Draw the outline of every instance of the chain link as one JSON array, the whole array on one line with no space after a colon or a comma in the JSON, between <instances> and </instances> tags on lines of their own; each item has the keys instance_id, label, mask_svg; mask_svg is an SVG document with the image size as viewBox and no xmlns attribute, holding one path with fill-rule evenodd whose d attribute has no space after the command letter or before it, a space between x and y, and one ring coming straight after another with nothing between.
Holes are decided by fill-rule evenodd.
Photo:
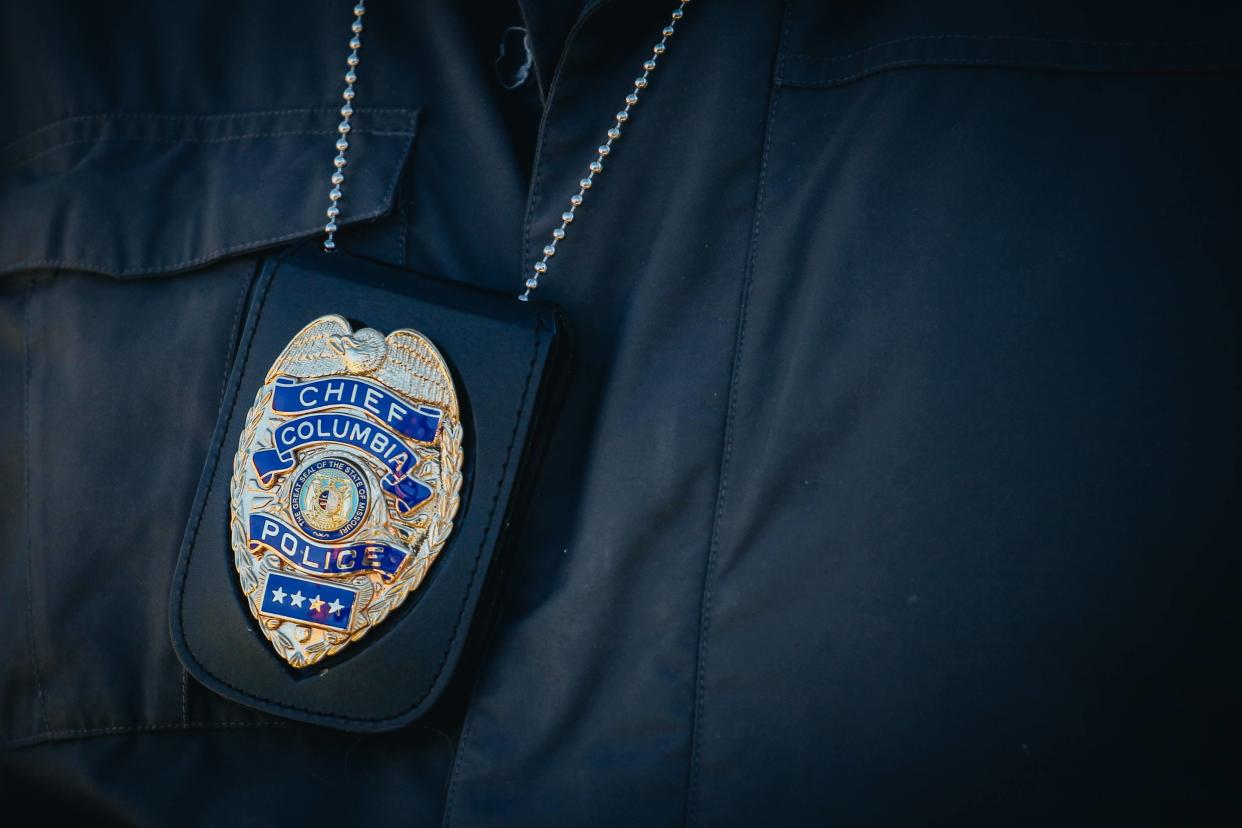
<instances>
[{"instance_id":1,"label":"chain link","mask_svg":"<svg viewBox=\"0 0 1242 828\"><path fill-rule=\"evenodd\" d=\"M334 236L338 229L336 219L340 212L339 203L343 196L342 185L345 179L346 156L349 146L348 136L351 130L350 119L354 113L353 102L355 95L354 85L357 80L356 68L360 61L358 51L361 47L362 18L365 13L365 0L360 0L353 9L354 19L351 25L350 53L346 60L348 68L344 78L346 85L342 93L344 103L340 111L342 120L338 126L339 137L336 142L337 154L333 160L334 170L330 179L333 186L328 195L330 203L326 213L328 221L324 228L326 235L323 244L324 251L333 251L336 246Z\"/></svg>"},{"instance_id":2,"label":"chain link","mask_svg":"<svg viewBox=\"0 0 1242 828\"><path fill-rule=\"evenodd\" d=\"M630 120L631 109L639 102L639 93L648 88L650 75L656 69L658 60L667 50L668 41L674 34L677 23L684 17L685 8L691 0L681 0L671 15L671 21L661 30L662 38L652 49L652 54L642 65L643 72L633 82L633 88L624 100L624 107L614 115L615 122L606 132L606 141L597 148L596 157L588 166L587 175L579 181L578 191L570 197L568 208L561 215L561 224L552 230L550 242L543 247L541 259L533 264L532 271L525 281L525 290L517 296L520 301L529 301L532 292L538 288L540 277L546 274L549 268L549 260L555 256L558 244L566 238L567 233L595 180L602 174L605 158L611 154L614 143L620 138L623 125Z\"/></svg>"},{"instance_id":3,"label":"chain link","mask_svg":"<svg viewBox=\"0 0 1242 828\"><path fill-rule=\"evenodd\" d=\"M651 73L657 68L658 59L666 53L669 39L674 35L677 24L684 16L689 0L681 0L671 14L671 21L661 29L662 38L652 49L652 55L642 63L642 73L633 82L633 88L624 99L624 106L614 116L615 123L606 131L606 141L597 147L595 158L589 163L586 174L578 183L578 190L570 197L568 207L561 215L560 225L552 230L550 242L543 247L541 259L533 264L531 273L525 281L525 289L517 298L521 301L528 301L533 291L539 287L539 279L548 272L549 262L556 254L558 244L566 238L569 227L574 221L587 193L604 170L604 159L611 154L614 144L621 136L622 126L630 120L632 108L639 102L639 94L649 86ZM349 147L348 135L351 129L350 119L354 113L353 102L355 96L354 85L357 80L356 68L360 61L358 51L361 47L362 18L365 13L365 0L359 0L353 11L355 18L351 25L350 53L347 59L348 70L345 76L346 86L342 94L345 102L340 111L343 120L338 125L339 138L336 143L337 154L334 159L334 171L331 178L332 188L329 193L328 221L324 228L326 235L323 244L325 252L336 248L334 237L338 229L336 218L340 215L339 202L343 196L342 185L345 179L346 153Z\"/></svg>"}]
</instances>

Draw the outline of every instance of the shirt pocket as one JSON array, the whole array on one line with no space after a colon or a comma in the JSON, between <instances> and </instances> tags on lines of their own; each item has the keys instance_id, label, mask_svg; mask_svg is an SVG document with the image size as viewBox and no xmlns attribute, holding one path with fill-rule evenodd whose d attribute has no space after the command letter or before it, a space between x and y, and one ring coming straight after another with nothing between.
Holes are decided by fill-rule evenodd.
<instances>
[{"instance_id":1,"label":"shirt pocket","mask_svg":"<svg viewBox=\"0 0 1242 828\"><path fill-rule=\"evenodd\" d=\"M1210 7L1155 11L1056 2L1036 6L957 0L930 9L913 3L837 4L788 0L774 72L754 251L753 299L791 310L774 315L768 347L787 346L792 356L813 365L822 355L799 344L895 330L926 334L963 328L937 316L961 297L1004 304L1016 296L1068 316L1092 305L1065 301L1085 289L1098 291L1096 314L1109 317L1108 301L1131 295L1137 285L1175 279L1192 260L1213 273L1209 252L1231 228L1211 206L1235 204L1238 78L1242 71L1242 8ZM987 331L980 329L979 354L989 353ZM989 316L970 320L986 327Z\"/></svg>"},{"instance_id":2,"label":"shirt pocket","mask_svg":"<svg viewBox=\"0 0 1242 828\"><path fill-rule=\"evenodd\" d=\"M947 455L924 458L926 467L988 466L980 435L1004 427L1027 446L1048 422L1101 441L1121 433L1090 422L1091 412L1131 408L1149 415L1150 442L1161 440L1150 401L1211 391L1153 380L1135 400L1120 395L1118 379L1126 370L1146 374L1175 354L1212 376L1227 374L1214 341L1226 341L1233 250L1238 223L1238 78L1242 63L1242 11L1181 9L1177 15L1111 14L1062 2L1025 7L958 0L929 9L914 3L836 4L789 0L775 67L754 238L744 344L757 353L737 383L752 391L773 435L803 433L806 442L784 441L779 461L799 480L841 477L840 457L854 450L868 479L884 479L880 464L890 462L895 482L921 461L911 452L939 445ZM1015 499L1059 515L1052 490L1018 494ZM782 512L768 508L745 533L780 532ZM940 514L977 514L976 504L946 503ZM754 500L797 504L799 495L781 491ZM887 508L893 491L881 489L866 503ZM871 515L874 526L893 530L892 513ZM1147 456L1141 440L1124 446L1133 458ZM807 488L805 509L816 508L818 491ZM831 548L837 540L824 535L815 548ZM808 427L808 410L828 412ZM1075 469L1081 455L1056 458ZM1050 449L1031 463L1053 463ZM996 537L1024 525L1013 519Z\"/></svg>"},{"instance_id":3,"label":"shirt pocket","mask_svg":"<svg viewBox=\"0 0 1242 828\"><path fill-rule=\"evenodd\" d=\"M169 642L168 590L251 282L267 250L323 232L337 117L333 109L311 109L201 116L111 114L74 117L40 128L9 145L0 200L0 391L6 400L0 420L7 442L0 464L0 523L6 530L0 573L6 632L0 639L0 734L12 745L105 733L265 723L262 717L216 700L187 681ZM389 214L415 134L416 111L370 109L351 132L340 226L378 220Z\"/></svg>"},{"instance_id":4,"label":"shirt pocket","mask_svg":"<svg viewBox=\"0 0 1242 828\"><path fill-rule=\"evenodd\" d=\"M1030 3L1022 21L1015 4L845 4L792 1L774 78L733 403L737 423L764 423L747 438L746 456L781 474L757 478L721 511L720 537L765 540L765 566L741 567L752 544L722 542L720 572L736 568L741 586L717 585L713 606L732 607L732 624L762 615L764 597L791 588L780 573L797 572L796 589L815 597L834 681L807 691L805 703L827 727L811 727L793 755L835 738L841 755L902 757L880 774L944 766L944 750L921 750L909 738L952 721L955 744L971 746L929 790L986 778L1009 790L1048 790L1047 767L1071 768L1057 778L1072 790L1095 767L1120 766L1115 779L1144 779L1149 766L1119 762L1128 745L1157 744L1187 721L1171 714L1151 675L1202 676L1219 658L1209 619L1224 618L1223 604L1196 610L1191 596L1212 594L1201 572L1220 572L1233 476L1227 446L1237 405L1235 332L1238 309L1239 49L1236 26L1170 24L1168 31L1129 31L1129 13L1094 26L1087 10ZM804 654L771 647L734 653L744 663L782 666ZM1038 766L1001 744L1020 744L1033 731L1052 747ZM726 799L746 780L705 764ZM932 594L941 610L922 609Z\"/></svg>"}]
</instances>

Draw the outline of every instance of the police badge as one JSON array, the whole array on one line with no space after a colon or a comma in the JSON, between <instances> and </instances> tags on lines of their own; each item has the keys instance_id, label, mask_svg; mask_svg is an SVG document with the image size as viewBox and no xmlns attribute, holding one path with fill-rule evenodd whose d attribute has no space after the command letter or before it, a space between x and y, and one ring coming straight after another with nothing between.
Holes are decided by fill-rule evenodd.
<instances>
[{"instance_id":1,"label":"police badge","mask_svg":"<svg viewBox=\"0 0 1242 828\"><path fill-rule=\"evenodd\" d=\"M343 316L327 315L313 321L296 334L273 364L249 411L234 460L230 492L230 532L234 563L245 600L275 652L294 668L308 667L354 643L381 622L419 587L453 529L462 483L462 429L454 383L443 357L425 336L406 328L384 335L368 327L354 332Z\"/></svg>"},{"instance_id":2,"label":"police badge","mask_svg":"<svg viewBox=\"0 0 1242 828\"><path fill-rule=\"evenodd\" d=\"M514 553L522 516L537 494L533 483L568 376L570 354L562 317L556 307L446 281L338 251L330 256L293 250L271 259L257 272L233 343L234 355L170 590L170 633L177 655L195 682L187 685L186 716L194 716L197 687L283 718L362 732L402 727L427 712L460 674L480 659L508 556Z\"/></svg>"}]
</instances>

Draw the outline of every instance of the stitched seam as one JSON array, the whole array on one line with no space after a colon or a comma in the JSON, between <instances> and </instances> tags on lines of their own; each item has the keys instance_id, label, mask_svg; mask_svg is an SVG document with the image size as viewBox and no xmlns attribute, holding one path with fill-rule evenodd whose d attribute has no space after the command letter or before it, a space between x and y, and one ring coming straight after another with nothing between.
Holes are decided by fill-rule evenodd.
<instances>
[{"instance_id":1,"label":"stitched seam","mask_svg":"<svg viewBox=\"0 0 1242 828\"><path fill-rule=\"evenodd\" d=\"M448 657L460 629L468 597L477 577L481 556L490 535L499 503L499 498L505 482L516 442L538 358L542 327L537 318L533 331L534 335L530 361L521 396L516 410L514 423L496 487L479 547L476 552L470 578L454 626L449 645L445 648L440 664L422 696L405 710L412 709L422 702L431 691L447 663Z\"/></svg>"},{"instance_id":2,"label":"stitched seam","mask_svg":"<svg viewBox=\"0 0 1242 828\"><path fill-rule=\"evenodd\" d=\"M40 133L73 123L108 120L147 120L181 122L224 120L247 118L260 118L266 116L300 114L304 115L336 111L331 107L315 107L309 108L251 111L247 112L216 114L179 115L155 113L103 113L76 116L55 120L25 133L2 147L5 152ZM407 113L411 111L403 108L380 108L368 107L367 112L388 114Z\"/></svg>"},{"instance_id":3,"label":"stitched seam","mask_svg":"<svg viewBox=\"0 0 1242 828\"><path fill-rule=\"evenodd\" d=\"M532 354L510 439L480 544L475 556L473 567L450 639L437 669L422 696L406 708L387 715L376 717L359 717L336 714L314 708L289 704L241 689L210 670L194 653L184 621L184 596L191 560L197 545L197 538L206 509L201 509L190 542L184 574L180 585L178 607L183 638L188 654L208 675L244 697L268 703L282 710L311 713L328 720L371 722L383 721L399 716L421 704L434 687L442 672L459 633L466 604L478 570L478 565L495 517L500 494L503 488L538 356L541 326L536 321ZM265 286L256 311L256 318L241 366L237 373L239 385L249 360L252 343L260 323L268 294L278 271L274 271ZM215 484L220 460L225 452L217 451L210 482L202 503L208 502ZM222 440L228 433L239 401L234 399L222 433Z\"/></svg>"},{"instance_id":4,"label":"stitched seam","mask_svg":"<svg viewBox=\"0 0 1242 828\"><path fill-rule=\"evenodd\" d=\"M366 218L382 215L386 210L391 208L397 187L402 179L402 175L407 165L412 146L416 134L417 112L412 112L408 120L409 125L404 145L400 153L388 186L381 201L380 208L369 216L359 217Z\"/></svg>"},{"instance_id":5,"label":"stitched seam","mask_svg":"<svg viewBox=\"0 0 1242 828\"><path fill-rule=\"evenodd\" d=\"M246 298L255 275L255 270L261 266L257 261L250 269L249 275L240 281L242 282L231 325L229 338L225 353L223 376L217 404L217 408L224 404L231 364L234 355L239 334L239 329Z\"/></svg>"},{"instance_id":6,"label":"stitched seam","mask_svg":"<svg viewBox=\"0 0 1242 828\"><path fill-rule=\"evenodd\" d=\"M720 476L702 588L700 608L700 624L695 673L695 690L691 729L691 749L685 808L685 823L692 824L696 817L702 748L703 713L705 693L705 678L709 652L712 599L716 564L720 543L720 528L725 509L735 429L739 379L743 362L746 322L766 193L767 171L780 87L773 85L770 95L768 118L765 130L764 143L756 189L755 215L752 225L749 253L742 287L734 359L729 382L729 398L725 427ZM787 38L789 21L789 4L786 3L781 39Z\"/></svg>"},{"instance_id":7,"label":"stitched seam","mask_svg":"<svg viewBox=\"0 0 1242 828\"><path fill-rule=\"evenodd\" d=\"M451 777L442 820L442 826L446 827L451 823L453 806L458 782L459 761L463 753L463 748L474 724L473 708L471 705L466 714L466 723L458 740L451 773ZM518 418L515 423L503 467L501 481L504 479L504 472L510 461L511 450L516 440L517 433L537 358L542 325L537 323L535 327L535 345L518 409ZM471 702L479 683L482 679L480 667L480 673L471 689ZM491 507L492 513L496 509L500 488L498 484ZM489 513L488 527L484 535L484 543L490 530L492 516ZM472 572L470 582L472 586L476 572ZM476 555L475 570L477 571L478 557ZM460 624L461 609L456 623ZM485 650L490 653L490 641ZM456 624L453 636L456 637Z\"/></svg>"},{"instance_id":8,"label":"stitched seam","mask_svg":"<svg viewBox=\"0 0 1242 828\"><path fill-rule=\"evenodd\" d=\"M41 732L48 727L46 699L43 689L35 632L34 609L34 596L32 584L33 530L31 519L31 430L32 426L31 407L31 311L35 278L33 274L27 284L24 313L24 347L23 430L24 472L26 540L26 570L25 574L29 640L35 677L36 695L39 718L36 727Z\"/></svg>"},{"instance_id":9,"label":"stitched seam","mask_svg":"<svg viewBox=\"0 0 1242 828\"><path fill-rule=\"evenodd\" d=\"M399 198L400 204L399 261L402 267L407 267L408 246L407 242L409 215L409 202L412 190L412 175L406 175Z\"/></svg>"},{"instance_id":10,"label":"stitched seam","mask_svg":"<svg viewBox=\"0 0 1242 828\"><path fill-rule=\"evenodd\" d=\"M538 209L543 173L544 142L546 131L562 72L575 38L588 20L603 7L603 3L587 6L566 35L564 47L553 71L551 82L545 93L539 68L536 61L536 78L544 105L539 125L527 205L523 224L521 256L518 271L520 277L525 280L527 262L533 261L530 251L531 230L535 213ZM472 704L467 711L465 724L459 737L450 777L450 782L442 819L442 828L447 828L452 821L458 787L461 758L464 754L464 748L474 723ZM538 337L538 325L535 332Z\"/></svg>"},{"instance_id":11,"label":"stitched seam","mask_svg":"<svg viewBox=\"0 0 1242 828\"><path fill-rule=\"evenodd\" d=\"M264 239L247 241L219 249L194 259L164 264L148 265L117 270L102 270L105 274L117 276L163 272L188 268L235 251L286 241L320 232L322 228L315 226ZM5 267L4 272L11 272L24 269L50 267L91 270L100 269L101 265L90 262L63 260L43 260L18 262ZM382 215L386 208L386 203L369 212L337 220L341 225L350 224Z\"/></svg>"},{"instance_id":12,"label":"stitched seam","mask_svg":"<svg viewBox=\"0 0 1242 828\"><path fill-rule=\"evenodd\" d=\"M308 229L303 229L264 239L247 241L224 247L190 260L114 270L109 270L98 263L66 260L28 260L6 265L0 272L11 272L25 269L47 267L91 270L114 276L124 276L134 274L147 274L185 269L233 252L281 242L318 233L322 229L318 225ZM378 217L388 209L404 164L399 163L379 204L374 210L338 219L342 226ZM400 159L407 158L416 132L417 113L410 110L409 130L392 134L406 136L405 144L399 155Z\"/></svg>"},{"instance_id":13,"label":"stitched seam","mask_svg":"<svg viewBox=\"0 0 1242 828\"><path fill-rule=\"evenodd\" d=\"M538 357L542 327L537 319L533 331L534 335L532 351L527 373L515 415L514 423L497 484L479 546L476 552L470 577L454 626L449 644L445 649L438 667L422 696L414 703L401 712L406 712L421 703L431 691L447 663L448 657L456 640L464 615L467 599L477 577L481 556L490 535L499 502L499 498L504 485L519 431Z\"/></svg>"},{"instance_id":14,"label":"stitched seam","mask_svg":"<svg viewBox=\"0 0 1242 828\"><path fill-rule=\"evenodd\" d=\"M524 282L527 277L526 272L526 263L533 260L530 254L531 231L533 220L533 215L539 203L542 176L541 151L538 147L536 153L535 167L532 173L532 178L523 230L521 257L519 263L518 274ZM542 143L543 134L541 129L539 143ZM545 107L545 119L548 109Z\"/></svg>"},{"instance_id":15,"label":"stitched seam","mask_svg":"<svg viewBox=\"0 0 1242 828\"><path fill-rule=\"evenodd\" d=\"M1205 67L1188 66L1180 68L1149 67L1137 64L1126 66L1111 63L1107 66L1092 66L1077 62L1037 62L1026 60L1013 59L1009 63L1005 59L917 58L879 63L849 75L834 77L822 80L810 80L778 78L777 85L799 88L830 87L844 84L887 69L914 66L991 66L999 69L1062 70L1090 73L1127 72L1143 74L1173 74L1205 71ZM1225 71L1223 66L1218 71Z\"/></svg>"},{"instance_id":16,"label":"stitched seam","mask_svg":"<svg viewBox=\"0 0 1242 828\"><path fill-rule=\"evenodd\" d=\"M185 724L163 724L124 726L117 726L50 731L44 732L34 737L27 737L7 742L9 747L23 747L59 738L66 738L101 735L112 735L166 731L182 731L228 729L293 727L298 723L277 721L275 722L216 722Z\"/></svg>"},{"instance_id":17,"label":"stitched seam","mask_svg":"<svg viewBox=\"0 0 1242 828\"><path fill-rule=\"evenodd\" d=\"M811 59L824 62L837 62L847 60L885 47L902 43L946 40L1013 42L1112 47L1114 46L1176 48L1192 46L1227 46L1238 45L1241 41L1231 40L1186 41L1108 41L1081 39L1044 38L1038 37L1010 35L970 35L938 34L930 35L907 36L879 42L850 53L836 56L822 56L814 53L796 52L787 52L784 56Z\"/></svg>"},{"instance_id":18,"label":"stitched seam","mask_svg":"<svg viewBox=\"0 0 1242 828\"><path fill-rule=\"evenodd\" d=\"M241 280L241 287L230 327L230 332L225 353L224 368L217 404L217 408L223 406L231 364L239 334L239 327L250 285L260 264L257 262L251 266L249 274ZM188 700L189 686L189 672L182 667L182 726L189 726L189 704Z\"/></svg>"},{"instance_id":19,"label":"stitched seam","mask_svg":"<svg viewBox=\"0 0 1242 828\"><path fill-rule=\"evenodd\" d=\"M475 722L474 707L473 703L475 693L482 678L482 668L477 678L469 700L465 722L456 746L442 820L442 828L448 828L452 821L462 762L464 755L464 748L471 733Z\"/></svg>"},{"instance_id":20,"label":"stitched seam","mask_svg":"<svg viewBox=\"0 0 1242 828\"><path fill-rule=\"evenodd\" d=\"M223 443L229 432L239 402L236 397L232 400L220 438L221 445L212 447L215 452L215 456L208 488L198 510L198 515L187 553L185 569L179 586L178 607L179 621L187 650L201 667L201 662L193 653L189 640L189 635L185 634L184 601L185 589L189 579L188 571L206 510L204 504L208 501L214 488L221 458L224 454ZM282 263L275 264L273 272L265 282L257 303L255 324L251 330L238 372L238 386L248 364L254 337L262 317L263 308ZM208 670L208 674L215 675Z\"/></svg>"},{"instance_id":21,"label":"stitched seam","mask_svg":"<svg viewBox=\"0 0 1242 828\"><path fill-rule=\"evenodd\" d=\"M305 129L300 130L260 132L207 138L202 137L122 135L93 136L71 140L54 145L8 165L7 170L11 172L37 159L67 147L80 144L97 144L107 141L142 142L184 144L202 144L221 143L256 138L264 138L307 135L320 135L335 134L335 130L327 129ZM401 136L408 134L405 130L378 130L361 128L352 130L352 134L367 134L384 137Z\"/></svg>"},{"instance_id":22,"label":"stitched seam","mask_svg":"<svg viewBox=\"0 0 1242 828\"><path fill-rule=\"evenodd\" d=\"M604 3L597 3L586 8L571 28L566 37L565 43L553 73L551 84L543 98L545 103L539 125L530 185L523 229L521 258L518 274L524 282L527 276L526 271L527 263L533 261L530 250L531 227L539 202L543 170L543 146L552 107L569 53L569 46L589 19L603 7Z\"/></svg>"}]
</instances>

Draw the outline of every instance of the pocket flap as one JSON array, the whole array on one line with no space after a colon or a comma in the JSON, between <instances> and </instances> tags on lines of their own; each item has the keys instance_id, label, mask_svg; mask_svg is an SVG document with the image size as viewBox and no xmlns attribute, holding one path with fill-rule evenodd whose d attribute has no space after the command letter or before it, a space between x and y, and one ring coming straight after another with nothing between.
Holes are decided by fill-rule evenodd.
<instances>
[{"instance_id":1,"label":"pocket flap","mask_svg":"<svg viewBox=\"0 0 1242 828\"><path fill-rule=\"evenodd\" d=\"M52 123L23 136L8 146L0 202L0 273L37 268L67 268L123 277L172 272L196 267L219 257L272 246L323 230L339 114L326 108L198 116L111 114L74 117ZM354 118L339 225L374 218L391 210L396 185L416 131L416 110L366 110Z\"/></svg>"},{"instance_id":2,"label":"pocket flap","mask_svg":"<svg viewBox=\"0 0 1242 828\"><path fill-rule=\"evenodd\" d=\"M884 71L922 67L988 67L1050 71L1105 73L1219 72L1242 67L1242 42L1237 38L1242 19L1235 7L1225 4L1176 9L1084 4L1061 0L1048 4L1003 4L958 0L934 5L896 3L828 4L811 0L791 0L787 9L776 81L782 86L811 88L840 86Z\"/></svg>"}]
</instances>

